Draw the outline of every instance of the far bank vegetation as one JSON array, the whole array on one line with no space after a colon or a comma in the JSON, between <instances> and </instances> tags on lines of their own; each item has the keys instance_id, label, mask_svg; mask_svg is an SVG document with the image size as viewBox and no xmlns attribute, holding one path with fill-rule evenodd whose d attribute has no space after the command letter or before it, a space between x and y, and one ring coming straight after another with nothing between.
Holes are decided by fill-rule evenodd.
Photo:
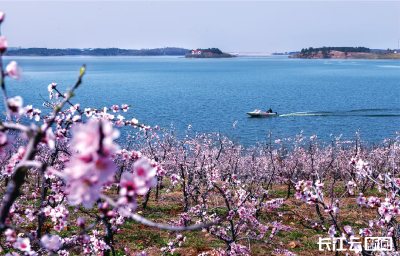
<instances>
[{"instance_id":1,"label":"far bank vegetation","mask_svg":"<svg viewBox=\"0 0 400 256\"><path fill-rule=\"evenodd\" d=\"M293 58L299 58L322 59L334 59L332 58L344 59L348 58L349 59L400 59L400 53L396 50L391 50L389 49L385 50L381 50L371 49L364 47L325 47L315 48L311 47L309 48L303 48L300 52L288 57Z\"/></svg>"}]
</instances>

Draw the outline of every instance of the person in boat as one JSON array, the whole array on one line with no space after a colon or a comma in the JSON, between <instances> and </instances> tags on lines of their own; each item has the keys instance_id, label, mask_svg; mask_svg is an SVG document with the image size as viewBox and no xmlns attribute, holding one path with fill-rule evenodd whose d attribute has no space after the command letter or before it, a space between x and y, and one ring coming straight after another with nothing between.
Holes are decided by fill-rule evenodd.
<instances>
[{"instance_id":1,"label":"person in boat","mask_svg":"<svg viewBox=\"0 0 400 256\"><path fill-rule=\"evenodd\" d=\"M270 109L266 112L269 113L273 113L271 108L268 108Z\"/></svg>"}]
</instances>

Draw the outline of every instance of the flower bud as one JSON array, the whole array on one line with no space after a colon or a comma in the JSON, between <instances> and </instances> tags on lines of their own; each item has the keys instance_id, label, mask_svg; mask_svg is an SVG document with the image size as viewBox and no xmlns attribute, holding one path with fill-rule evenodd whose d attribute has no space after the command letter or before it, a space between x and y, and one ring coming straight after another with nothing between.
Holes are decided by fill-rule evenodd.
<instances>
[{"instance_id":1,"label":"flower bud","mask_svg":"<svg viewBox=\"0 0 400 256\"><path fill-rule=\"evenodd\" d=\"M8 46L8 43L5 37L4 36L0 36L0 53L4 53L6 50Z\"/></svg>"},{"instance_id":2,"label":"flower bud","mask_svg":"<svg viewBox=\"0 0 400 256\"><path fill-rule=\"evenodd\" d=\"M5 16L5 13L4 12L0 12L0 23L4 20Z\"/></svg>"},{"instance_id":3,"label":"flower bud","mask_svg":"<svg viewBox=\"0 0 400 256\"><path fill-rule=\"evenodd\" d=\"M85 226L85 222L84 218L80 216L80 218L79 216L77 220L77 224L80 228L84 228Z\"/></svg>"},{"instance_id":4,"label":"flower bud","mask_svg":"<svg viewBox=\"0 0 400 256\"><path fill-rule=\"evenodd\" d=\"M106 214L107 217L115 217L115 212L113 211L108 211Z\"/></svg>"}]
</instances>

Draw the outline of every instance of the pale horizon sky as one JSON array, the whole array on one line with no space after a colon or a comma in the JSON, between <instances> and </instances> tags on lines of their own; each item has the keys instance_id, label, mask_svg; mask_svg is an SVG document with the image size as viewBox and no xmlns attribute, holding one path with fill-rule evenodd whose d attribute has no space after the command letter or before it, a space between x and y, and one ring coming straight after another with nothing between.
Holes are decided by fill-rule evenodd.
<instances>
[{"instance_id":1,"label":"pale horizon sky","mask_svg":"<svg viewBox=\"0 0 400 256\"><path fill-rule=\"evenodd\" d=\"M297 51L303 48L329 46L363 46L375 49L397 48L400 35L400 1L262 1L119 1L32 1L10 1L0 0L0 11L5 12L6 17L1 26L1 35L6 36L10 47L85 48L107 48L114 47L126 49L156 48L165 47L202 48L217 47L226 52L274 52Z\"/></svg>"}]
</instances>

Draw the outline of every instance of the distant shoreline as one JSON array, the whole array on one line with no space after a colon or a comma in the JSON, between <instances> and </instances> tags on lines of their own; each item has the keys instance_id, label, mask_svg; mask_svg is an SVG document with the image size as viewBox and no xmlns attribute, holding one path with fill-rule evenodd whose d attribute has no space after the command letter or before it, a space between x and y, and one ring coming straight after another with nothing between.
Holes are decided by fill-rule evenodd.
<instances>
[{"instance_id":1,"label":"distant shoreline","mask_svg":"<svg viewBox=\"0 0 400 256\"><path fill-rule=\"evenodd\" d=\"M106 48L97 48L93 49L89 48L81 49L59 49L37 48L8 49L2 56L183 56L190 51L188 49L173 47L166 47L164 48L146 49L136 50L132 49Z\"/></svg>"},{"instance_id":2,"label":"distant shoreline","mask_svg":"<svg viewBox=\"0 0 400 256\"><path fill-rule=\"evenodd\" d=\"M396 50L372 50L368 48L362 47L330 47L314 48L310 47L309 49L303 49L299 52L289 57L290 58L315 59L400 59L400 53Z\"/></svg>"},{"instance_id":3,"label":"distant shoreline","mask_svg":"<svg viewBox=\"0 0 400 256\"><path fill-rule=\"evenodd\" d=\"M380 60L399 60L400 58L400 54L396 54L388 55L378 54L370 56L360 55L362 54L354 56L346 57L333 57L329 58L321 57L316 57L310 58L304 57L290 56L287 58L291 58L310 59L357 59Z\"/></svg>"}]
</instances>

